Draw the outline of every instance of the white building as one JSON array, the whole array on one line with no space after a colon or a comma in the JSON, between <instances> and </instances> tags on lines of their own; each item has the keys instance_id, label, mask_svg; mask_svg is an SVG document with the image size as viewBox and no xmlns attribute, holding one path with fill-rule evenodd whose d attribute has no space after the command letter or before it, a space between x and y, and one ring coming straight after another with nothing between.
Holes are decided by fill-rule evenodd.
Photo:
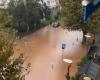
<instances>
[{"instance_id":1,"label":"white building","mask_svg":"<svg viewBox=\"0 0 100 80\"><path fill-rule=\"evenodd\" d=\"M2 9L7 8L7 4L9 3L9 0L0 0L0 8L4 8Z\"/></svg>"},{"instance_id":2,"label":"white building","mask_svg":"<svg viewBox=\"0 0 100 80\"><path fill-rule=\"evenodd\" d=\"M43 0L44 4L45 2L46 4L49 8L54 8L58 6L58 1L60 0ZM0 7L2 7L3 9L4 5L4 3L7 8L7 3L11 0L0 0Z\"/></svg>"},{"instance_id":3,"label":"white building","mask_svg":"<svg viewBox=\"0 0 100 80\"><path fill-rule=\"evenodd\" d=\"M44 1L49 8L53 8L57 7L57 3L56 0L43 0L43 3Z\"/></svg>"},{"instance_id":4,"label":"white building","mask_svg":"<svg viewBox=\"0 0 100 80\"><path fill-rule=\"evenodd\" d=\"M59 11L59 0L42 0L45 4L46 2L46 4L51 10L51 15L53 16L57 16Z\"/></svg>"}]
</instances>

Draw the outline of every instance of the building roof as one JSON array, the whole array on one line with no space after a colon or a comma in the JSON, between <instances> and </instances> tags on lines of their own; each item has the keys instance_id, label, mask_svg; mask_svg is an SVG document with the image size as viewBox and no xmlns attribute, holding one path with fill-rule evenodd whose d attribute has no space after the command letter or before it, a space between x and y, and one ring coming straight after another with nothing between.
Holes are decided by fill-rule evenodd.
<instances>
[{"instance_id":1,"label":"building roof","mask_svg":"<svg viewBox=\"0 0 100 80\"><path fill-rule=\"evenodd\" d=\"M100 67L100 65L97 64L93 62L91 62L91 65L90 63L89 69L88 69L86 74L90 77L95 80L96 77L99 69Z\"/></svg>"},{"instance_id":2,"label":"building roof","mask_svg":"<svg viewBox=\"0 0 100 80\"><path fill-rule=\"evenodd\" d=\"M86 63L81 66L80 67L79 71L78 72L79 75L84 74L87 72L88 66L89 66L91 62L89 61L86 62Z\"/></svg>"},{"instance_id":3,"label":"building roof","mask_svg":"<svg viewBox=\"0 0 100 80\"><path fill-rule=\"evenodd\" d=\"M96 36L97 37L95 38L100 40L100 34L97 34Z\"/></svg>"},{"instance_id":4,"label":"building roof","mask_svg":"<svg viewBox=\"0 0 100 80\"><path fill-rule=\"evenodd\" d=\"M95 45L97 46L92 46L89 51L90 52L88 53L93 55L94 54L98 56L99 58L100 56L100 45Z\"/></svg>"},{"instance_id":5,"label":"building roof","mask_svg":"<svg viewBox=\"0 0 100 80\"><path fill-rule=\"evenodd\" d=\"M90 77L94 80L97 80L95 79L98 74L97 75L99 68L100 70L100 65L97 64L92 61L87 61L86 63L81 66L78 72L79 75L85 74Z\"/></svg>"}]
</instances>

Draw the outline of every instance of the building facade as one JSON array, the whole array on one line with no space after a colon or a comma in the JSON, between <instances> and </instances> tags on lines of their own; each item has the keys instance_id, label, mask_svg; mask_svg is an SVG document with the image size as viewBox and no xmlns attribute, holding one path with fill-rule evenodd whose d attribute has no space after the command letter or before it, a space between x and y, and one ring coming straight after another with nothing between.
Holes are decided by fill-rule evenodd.
<instances>
[{"instance_id":1,"label":"building facade","mask_svg":"<svg viewBox=\"0 0 100 80\"><path fill-rule=\"evenodd\" d=\"M0 0L0 8L4 9L7 8L7 4L9 3L9 0Z\"/></svg>"},{"instance_id":2,"label":"building facade","mask_svg":"<svg viewBox=\"0 0 100 80\"><path fill-rule=\"evenodd\" d=\"M58 5L59 0L41 0L45 3L46 3L47 6L52 9L53 8L57 7ZM11 0L0 0L0 7L4 8L2 7L7 6L7 3Z\"/></svg>"},{"instance_id":3,"label":"building facade","mask_svg":"<svg viewBox=\"0 0 100 80\"><path fill-rule=\"evenodd\" d=\"M45 2L46 4L51 10L51 15L56 17L58 15L59 11L59 0L43 0L44 4Z\"/></svg>"},{"instance_id":4,"label":"building facade","mask_svg":"<svg viewBox=\"0 0 100 80\"><path fill-rule=\"evenodd\" d=\"M53 7L54 9L57 5L56 0L43 0L44 4L45 2L47 6L52 9Z\"/></svg>"}]
</instances>

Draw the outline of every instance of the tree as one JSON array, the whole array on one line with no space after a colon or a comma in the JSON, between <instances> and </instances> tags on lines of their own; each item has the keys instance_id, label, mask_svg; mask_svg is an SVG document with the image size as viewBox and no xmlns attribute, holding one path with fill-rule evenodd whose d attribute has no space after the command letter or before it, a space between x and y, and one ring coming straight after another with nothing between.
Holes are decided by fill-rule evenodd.
<instances>
[{"instance_id":1,"label":"tree","mask_svg":"<svg viewBox=\"0 0 100 80\"><path fill-rule=\"evenodd\" d=\"M22 32L26 31L28 26L27 25L26 17L26 13L24 4L22 0L10 0L10 2L8 6L8 11L9 13L13 18L12 22L13 26L12 24L13 28L14 28L20 32Z\"/></svg>"},{"instance_id":2,"label":"tree","mask_svg":"<svg viewBox=\"0 0 100 80\"><path fill-rule=\"evenodd\" d=\"M76 30L82 28L80 27L81 23L82 15L82 11L81 0L60 0L61 8L61 18L64 24L63 25L64 27L70 30Z\"/></svg>"},{"instance_id":3,"label":"tree","mask_svg":"<svg viewBox=\"0 0 100 80\"><path fill-rule=\"evenodd\" d=\"M42 4L42 9L43 17L48 20L50 18L51 12L50 8L46 5L47 4L42 1L44 0L40 0Z\"/></svg>"},{"instance_id":4,"label":"tree","mask_svg":"<svg viewBox=\"0 0 100 80\"><path fill-rule=\"evenodd\" d=\"M100 14L100 11L97 11L94 16L92 15L89 20L87 24L84 24L82 19L83 15L83 9L81 4L81 0L60 0L61 6L62 7L61 12L61 19L63 23L64 28L66 28L70 30L76 30L81 29L83 32L83 41L86 41L86 39L84 35L85 35L89 32L94 33L97 31L100 25L100 21L99 23L100 19L100 18L98 14ZM95 25L96 24L98 25Z\"/></svg>"},{"instance_id":5,"label":"tree","mask_svg":"<svg viewBox=\"0 0 100 80\"><path fill-rule=\"evenodd\" d=\"M7 10L7 4L9 0L1 0L1 6L3 7L0 7L0 22L2 25L1 26L3 27L7 25L7 26L11 26L10 25L9 23L11 22L11 17L9 16L8 15L6 8Z\"/></svg>"},{"instance_id":6,"label":"tree","mask_svg":"<svg viewBox=\"0 0 100 80\"><path fill-rule=\"evenodd\" d=\"M90 16L87 24L89 29L88 30L89 32L95 35L96 34L100 33L100 26L99 28L100 24L100 9L99 9L96 11Z\"/></svg>"},{"instance_id":7,"label":"tree","mask_svg":"<svg viewBox=\"0 0 100 80\"><path fill-rule=\"evenodd\" d=\"M24 80L26 74L24 74L29 72L27 72L28 70L29 64L27 68L24 68L23 65L24 62L23 55L21 55L17 58L14 58L12 57L14 53L13 48L13 39L11 39L11 35L9 36L8 37L9 34L4 31L0 31L0 80ZM25 71L25 73L21 72L24 71ZM11 33L10 31L9 33ZM9 38L10 36L10 40Z\"/></svg>"},{"instance_id":8,"label":"tree","mask_svg":"<svg viewBox=\"0 0 100 80\"><path fill-rule=\"evenodd\" d=\"M49 10L47 6L41 4L40 1L41 0L10 0L10 2L8 8L9 14L13 16L13 24L14 28L18 30L19 32L23 32L29 30L29 31L37 29L40 25L41 24L41 20L44 18L44 14L46 19L47 18L51 15L49 15Z\"/></svg>"}]
</instances>

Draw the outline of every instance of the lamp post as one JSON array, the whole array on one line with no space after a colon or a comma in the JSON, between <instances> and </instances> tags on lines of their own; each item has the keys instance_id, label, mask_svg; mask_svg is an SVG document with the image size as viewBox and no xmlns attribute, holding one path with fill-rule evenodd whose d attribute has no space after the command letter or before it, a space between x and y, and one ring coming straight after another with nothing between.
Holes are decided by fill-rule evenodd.
<instances>
[{"instance_id":1,"label":"lamp post","mask_svg":"<svg viewBox=\"0 0 100 80\"><path fill-rule=\"evenodd\" d=\"M70 69L72 62L72 60L67 59L63 59L63 61L69 64L67 68L67 72L66 76L67 80L70 80Z\"/></svg>"}]
</instances>

